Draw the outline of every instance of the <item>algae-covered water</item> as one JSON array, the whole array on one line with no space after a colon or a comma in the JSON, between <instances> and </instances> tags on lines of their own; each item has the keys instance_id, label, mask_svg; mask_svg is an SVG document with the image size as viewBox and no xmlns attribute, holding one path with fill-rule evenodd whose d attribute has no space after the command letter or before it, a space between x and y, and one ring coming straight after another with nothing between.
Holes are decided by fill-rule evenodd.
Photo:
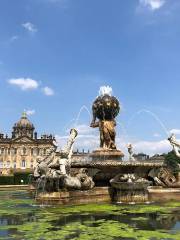
<instances>
[{"instance_id":1,"label":"algae-covered water","mask_svg":"<svg viewBox=\"0 0 180 240\"><path fill-rule=\"evenodd\" d=\"M59 206L54 207L50 206L38 206L32 198L25 191L17 192L8 192L2 191L0 194L0 239L7 239L11 240L16 239L38 239L42 240L46 239L75 240L94 240L98 239L105 240L122 240L120 239L131 240L135 239L142 240L150 239L154 240L158 239L167 240L173 239L180 240L180 203L176 203L172 202L163 204L150 204L128 205L98 204L94 204L78 206Z\"/></svg>"}]
</instances>

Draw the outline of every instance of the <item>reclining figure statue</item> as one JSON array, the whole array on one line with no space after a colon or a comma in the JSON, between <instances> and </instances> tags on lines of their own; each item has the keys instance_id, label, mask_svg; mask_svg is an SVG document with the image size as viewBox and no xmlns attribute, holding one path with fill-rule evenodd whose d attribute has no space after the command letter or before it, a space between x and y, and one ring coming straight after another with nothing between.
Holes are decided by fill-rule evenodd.
<instances>
[{"instance_id":1,"label":"reclining figure statue","mask_svg":"<svg viewBox=\"0 0 180 240\"><path fill-rule=\"evenodd\" d=\"M168 167L162 167L159 169L153 169L149 172L148 176L154 179L155 184L164 187L170 187L179 188L180 186L180 175L178 174L174 174L172 170L167 166ZM180 144L176 139L175 134L172 134L168 139L173 148L173 150L175 154L179 159L180 157L180 151L179 153L180 148ZM180 165L179 166L180 168Z\"/></svg>"},{"instance_id":2,"label":"reclining figure statue","mask_svg":"<svg viewBox=\"0 0 180 240\"><path fill-rule=\"evenodd\" d=\"M38 159L37 161L37 165L34 170L34 177L36 180L36 186L43 186L44 190L51 191L58 190L61 188L71 189L86 190L90 189L94 187L94 183L92 179L92 178L87 175L87 171L85 169L81 169L78 173L73 176L71 174L71 166L73 150L73 147L75 139L76 138L78 133L77 133L76 129L71 129L69 138L67 144L64 148L64 149L58 152L56 144L54 142L54 147L50 148L47 155L44 159Z\"/></svg>"}]
</instances>

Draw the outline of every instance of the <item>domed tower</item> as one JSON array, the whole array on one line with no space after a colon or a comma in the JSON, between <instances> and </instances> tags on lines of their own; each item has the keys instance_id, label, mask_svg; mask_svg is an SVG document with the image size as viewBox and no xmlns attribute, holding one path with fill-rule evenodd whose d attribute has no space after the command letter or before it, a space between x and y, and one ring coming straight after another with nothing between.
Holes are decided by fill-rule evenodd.
<instances>
[{"instance_id":1,"label":"domed tower","mask_svg":"<svg viewBox=\"0 0 180 240\"><path fill-rule=\"evenodd\" d=\"M31 138L33 138L34 134L34 130L35 130L34 126L29 120L27 117L27 116L26 112L23 112L22 115L21 119L16 123L14 124L12 134L12 138L17 138L23 136L27 136Z\"/></svg>"}]
</instances>

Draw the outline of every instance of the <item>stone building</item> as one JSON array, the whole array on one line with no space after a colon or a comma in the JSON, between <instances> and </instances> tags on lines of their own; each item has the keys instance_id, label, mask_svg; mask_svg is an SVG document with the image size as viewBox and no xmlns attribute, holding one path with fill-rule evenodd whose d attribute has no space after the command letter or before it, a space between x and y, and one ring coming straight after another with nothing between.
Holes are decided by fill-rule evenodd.
<instances>
[{"instance_id":1,"label":"stone building","mask_svg":"<svg viewBox=\"0 0 180 240\"><path fill-rule=\"evenodd\" d=\"M26 170L32 170L36 163L37 158L45 156L48 149L54 146L53 141L54 139L52 135L42 135L39 139L36 131L35 133L35 128L33 124L29 120L25 112L24 111L21 118L18 122L14 124L12 131L12 136L10 137L3 135L5 134L0 134L0 174L7 174L11 171Z\"/></svg>"}]
</instances>

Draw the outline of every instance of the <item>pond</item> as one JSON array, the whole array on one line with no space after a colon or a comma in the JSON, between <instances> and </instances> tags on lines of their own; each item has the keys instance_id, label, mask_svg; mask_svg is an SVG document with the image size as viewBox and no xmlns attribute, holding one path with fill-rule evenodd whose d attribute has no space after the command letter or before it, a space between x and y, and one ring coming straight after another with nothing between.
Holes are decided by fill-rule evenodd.
<instances>
[{"instance_id":1,"label":"pond","mask_svg":"<svg viewBox=\"0 0 180 240\"><path fill-rule=\"evenodd\" d=\"M131 240L135 239L140 240L144 240L148 239L153 240L161 239L163 240L180 239L180 203L174 202L159 204L147 204L129 205L97 204L92 204L77 206L38 206L26 191L11 192L1 191L0 194L0 239L6 240L23 239L43 240L47 239L60 240L94 240L98 239L105 240L119 240L123 239L127 240Z\"/></svg>"}]
</instances>

